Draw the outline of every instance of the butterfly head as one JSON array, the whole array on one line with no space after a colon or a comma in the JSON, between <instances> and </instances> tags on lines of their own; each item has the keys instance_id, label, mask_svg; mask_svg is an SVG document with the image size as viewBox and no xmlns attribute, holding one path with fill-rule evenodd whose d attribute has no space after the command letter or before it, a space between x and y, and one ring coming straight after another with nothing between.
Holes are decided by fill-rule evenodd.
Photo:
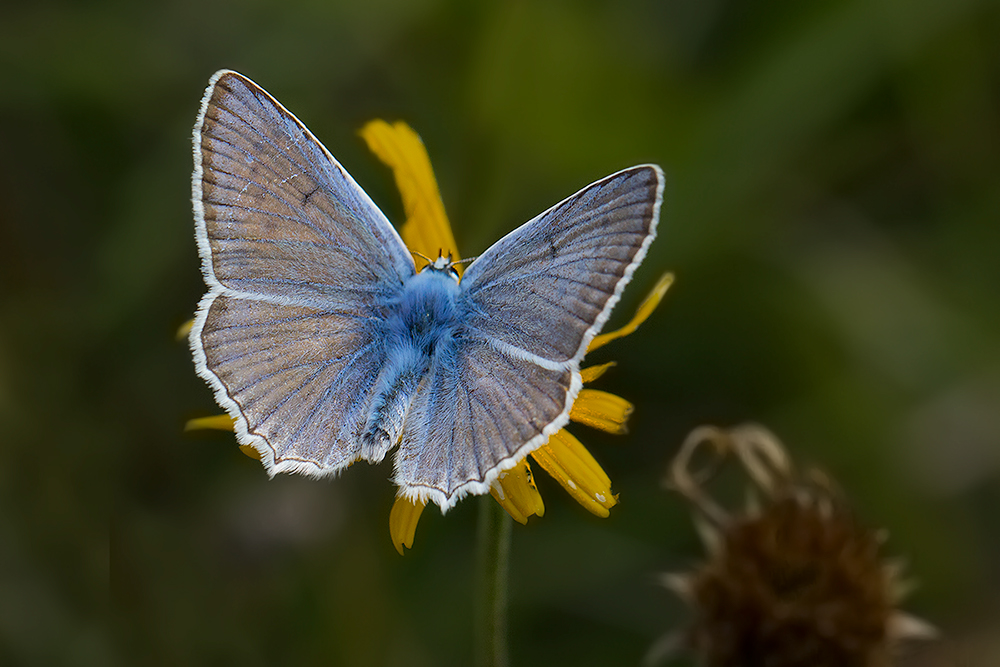
<instances>
[{"instance_id":1,"label":"butterfly head","mask_svg":"<svg viewBox=\"0 0 1000 667\"><path fill-rule=\"evenodd\" d=\"M460 276L455 266L461 262L452 261L452 255L450 251L447 257L443 256L442 251L439 251L439 257L433 261L426 257L424 257L429 262L421 269L420 273L430 271L446 275L450 277L458 283Z\"/></svg>"}]
</instances>

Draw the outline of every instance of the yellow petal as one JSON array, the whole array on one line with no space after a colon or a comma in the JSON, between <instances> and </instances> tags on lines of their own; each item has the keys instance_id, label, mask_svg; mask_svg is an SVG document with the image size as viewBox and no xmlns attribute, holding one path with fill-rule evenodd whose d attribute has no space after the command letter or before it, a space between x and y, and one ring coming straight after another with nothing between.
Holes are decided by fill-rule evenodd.
<instances>
[{"instance_id":1,"label":"yellow petal","mask_svg":"<svg viewBox=\"0 0 1000 667\"><path fill-rule=\"evenodd\" d=\"M397 186L400 191L407 218L399 233L407 247L432 259L437 258L440 251L446 257L450 252L454 261L459 259L457 248L443 205L427 152L419 136L405 123L398 121L392 125L382 120L372 120L359 131L371 150L383 162L392 169ZM416 257L418 271L426 262Z\"/></svg>"},{"instance_id":2,"label":"yellow petal","mask_svg":"<svg viewBox=\"0 0 1000 667\"><path fill-rule=\"evenodd\" d=\"M234 423L232 418L227 414L192 419L185 424L185 431L194 430L206 429L234 431Z\"/></svg>"},{"instance_id":3,"label":"yellow petal","mask_svg":"<svg viewBox=\"0 0 1000 667\"><path fill-rule=\"evenodd\" d=\"M525 459L512 468L501 473L491 486L491 495L511 516L515 520L522 524L526 524L529 516L533 515L544 516L544 504L533 480L531 468Z\"/></svg>"},{"instance_id":4,"label":"yellow petal","mask_svg":"<svg viewBox=\"0 0 1000 667\"><path fill-rule=\"evenodd\" d=\"M231 417L226 414L207 417L192 419L187 422L185 426L185 431L204 429L224 430L230 432L234 431L234 423ZM249 457L259 461L261 457L260 453L253 447L249 445L241 444L239 446L240 451Z\"/></svg>"},{"instance_id":5,"label":"yellow petal","mask_svg":"<svg viewBox=\"0 0 1000 667\"><path fill-rule=\"evenodd\" d=\"M531 456L552 476L564 487L569 494L589 511L598 516L606 518L609 514L609 508L617 504L617 497L611 493L610 480L604 471L580 442L564 429L551 436L549 442L533 452Z\"/></svg>"},{"instance_id":6,"label":"yellow petal","mask_svg":"<svg viewBox=\"0 0 1000 667\"><path fill-rule=\"evenodd\" d=\"M600 377L610 368L616 365L616 362L611 361L604 364L582 368L580 371L583 383L589 383L594 381Z\"/></svg>"},{"instance_id":7,"label":"yellow petal","mask_svg":"<svg viewBox=\"0 0 1000 667\"><path fill-rule=\"evenodd\" d=\"M181 325L178 329L175 335L177 341L182 340L188 337L192 328L194 323L194 319L191 319Z\"/></svg>"},{"instance_id":8,"label":"yellow petal","mask_svg":"<svg viewBox=\"0 0 1000 667\"><path fill-rule=\"evenodd\" d=\"M389 520L390 534L393 544L400 555L404 555L404 547L412 549L416 526L426 505L423 501L413 501L403 496L398 496L391 510Z\"/></svg>"},{"instance_id":9,"label":"yellow petal","mask_svg":"<svg viewBox=\"0 0 1000 667\"><path fill-rule=\"evenodd\" d=\"M240 451L247 456L253 459L260 461L262 457L258 451L253 447L249 445L240 444L238 446Z\"/></svg>"},{"instance_id":10,"label":"yellow petal","mask_svg":"<svg viewBox=\"0 0 1000 667\"><path fill-rule=\"evenodd\" d=\"M673 273L665 273L640 305L630 322L618 330L596 336L589 345L588 352L592 352L611 341L631 334L649 317L659 304L674 279Z\"/></svg>"},{"instance_id":11,"label":"yellow petal","mask_svg":"<svg viewBox=\"0 0 1000 667\"><path fill-rule=\"evenodd\" d=\"M572 407L570 414L570 420L613 434L627 434L627 421L634 408L633 404L621 397L604 391L584 388L579 393Z\"/></svg>"}]
</instances>

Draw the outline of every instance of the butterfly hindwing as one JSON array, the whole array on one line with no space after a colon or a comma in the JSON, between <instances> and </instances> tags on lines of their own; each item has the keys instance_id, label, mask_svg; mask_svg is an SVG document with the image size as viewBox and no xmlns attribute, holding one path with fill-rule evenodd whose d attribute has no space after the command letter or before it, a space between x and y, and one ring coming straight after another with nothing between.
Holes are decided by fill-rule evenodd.
<instances>
[{"instance_id":1,"label":"butterfly hindwing","mask_svg":"<svg viewBox=\"0 0 1000 667\"><path fill-rule=\"evenodd\" d=\"M357 436L367 412L376 377L384 363L385 352L377 345L366 323L327 311L216 294L204 307L198 340L204 364L221 403L228 408L235 406L242 442L255 446L271 472L290 471L317 474L339 470L360 457L360 446Z\"/></svg>"},{"instance_id":2,"label":"butterfly hindwing","mask_svg":"<svg viewBox=\"0 0 1000 667\"><path fill-rule=\"evenodd\" d=\"M431 498L445 509L467 493L485 493L500 469L507 467L526 453L520 450L527 444L554 431L553 421L565 410L567 395L579 389L569 368L544 368L532 362L510 356L481 341L464 340L456 344L456 355L449 361L438 357L412 403L396 462L395 483L414 496Z\"/></svg>"}]
</instances>

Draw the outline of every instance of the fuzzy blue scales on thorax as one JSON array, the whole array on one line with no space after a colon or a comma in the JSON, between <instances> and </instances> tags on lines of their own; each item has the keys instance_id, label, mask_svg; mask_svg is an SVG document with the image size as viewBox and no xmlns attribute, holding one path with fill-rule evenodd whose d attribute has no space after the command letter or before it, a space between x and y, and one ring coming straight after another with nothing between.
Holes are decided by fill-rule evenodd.
<instances>
[{"instance_id":1,"label":"fuzzy blue scales on thorax","mask_svg":"<svg viewBox=\"0 0 1000 667\"><path fill-rule=\"evenodd\" d=\"M451 339L460 320L458 299L460 292L458 282L448 273L429 267L407 281L400 295L392 304L386 324L391 356L393 346L410 345L424 354L431 355L440 341Z\"/></svg>"}]
</instances>

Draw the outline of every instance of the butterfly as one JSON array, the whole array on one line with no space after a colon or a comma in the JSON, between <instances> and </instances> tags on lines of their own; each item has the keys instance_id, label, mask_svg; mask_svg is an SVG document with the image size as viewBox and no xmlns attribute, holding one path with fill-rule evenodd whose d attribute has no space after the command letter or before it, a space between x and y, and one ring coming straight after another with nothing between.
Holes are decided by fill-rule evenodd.
<instances>
[{"instance_id":1,"label":"butterfly","mask_svg":"<svg viewBox=\"0 0 1000 667\"><path fill-rule=\"evenodd\" d=\"M461 278L450 258L439 257L417 272L413 257L383 213L309 130L268 93L240 73L222 69L210 79L193 132L194 167L192 189L197 242L207 291L200 303L189 340L197 370L234 421L238 442L256 448L268 473L290 472L319 477L335 474L360 459L376 464L394 450L394 482L409 499L436 502L444 512L465 494L485 494L499 474L542 445L565 424L581 385L580 362L655 238L664 184L662 172L655 164L632 167L595 182L511 232L470 263Z\"/></svg>"}]
</instances>

